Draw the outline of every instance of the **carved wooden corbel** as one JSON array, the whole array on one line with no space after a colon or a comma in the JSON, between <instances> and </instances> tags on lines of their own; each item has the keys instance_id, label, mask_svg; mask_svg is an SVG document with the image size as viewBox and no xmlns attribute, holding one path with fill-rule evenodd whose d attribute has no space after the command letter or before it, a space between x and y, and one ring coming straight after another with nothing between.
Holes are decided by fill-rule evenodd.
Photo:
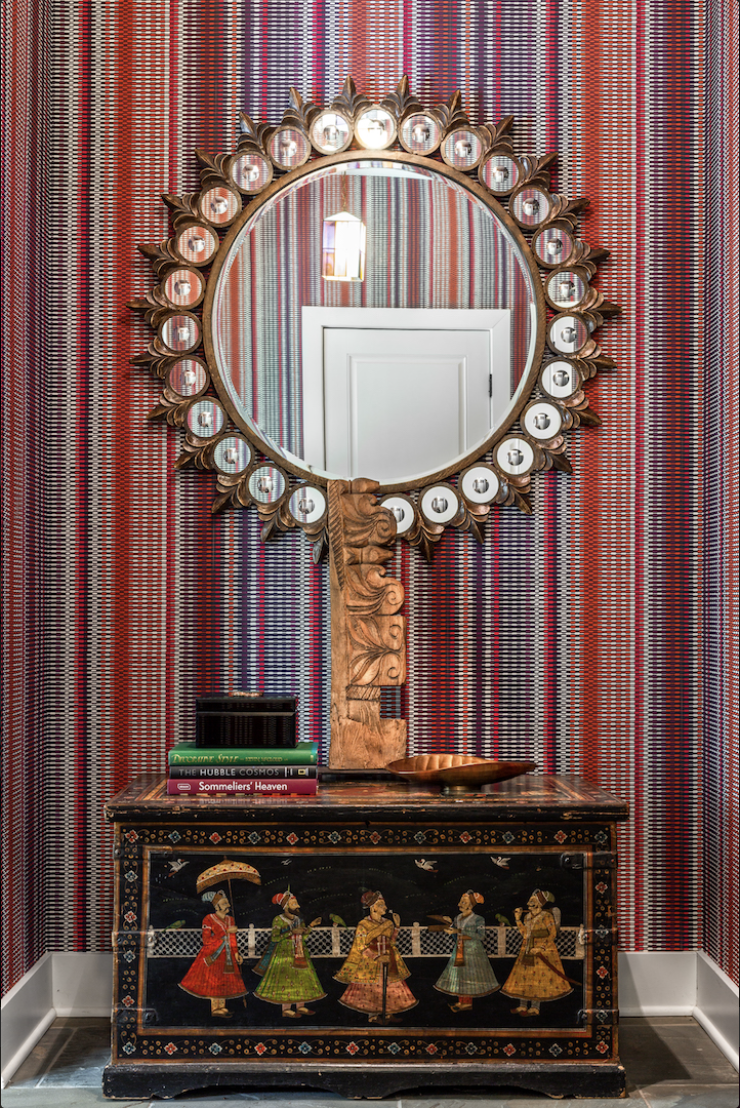
<instances>
[{"instance_id":1,"label":"carved wooden corbel","mask_svg":"<svg viewBox=\"0 0 740 1108\"><path fill-rule=\"evenodd\" d=\"M328 482L332 652L330 767L347 769L383 767L406 754L406 721L380 718L380 698L382 686L401 686L406 680L405 618L398 614L403 604L404 590L400 581L387 576L384 563L392 558L397 526L392 513L377 503L378 482L365 479Z\"/></svg>"}]
</instances>

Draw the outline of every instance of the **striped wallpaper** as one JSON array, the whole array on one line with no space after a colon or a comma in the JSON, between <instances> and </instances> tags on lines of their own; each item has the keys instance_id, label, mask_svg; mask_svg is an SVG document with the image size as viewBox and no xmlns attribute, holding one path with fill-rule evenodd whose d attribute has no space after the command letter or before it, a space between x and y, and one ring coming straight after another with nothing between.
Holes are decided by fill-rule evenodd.
<instances>
[{"instance_id":1,"label":"striped wallpaper","mask_svg":"<svg viewBox=\"0 0 740 1108\"><path fill-rule=\"evenodd\" d=\"M703 358L701 489L703 533L701 545L702 573L700 588L702 705L700 743L703 804L701 835L703 889L700 944L736 982L738 973L736 908L738 881L738 751L740 731L738 695L740 629L738 615L740 599L738 515L740 438L737 414L740 409L740 305L738 301L738 229L740 225L740 194L737 187L739 86L737 60L730 45L738 42L740 8L736 2L706 4L706 50L713 63L707 67L704 109L707 121L704 154L706 166L705 207L703 220L704 272L700 338Z\"/></svg>"},{"instance_id":2,"label":"striped wallpaper","mask_svg":"<svg viewBox=\"0 0 740 1108\"><path fill-rule=\"evenodd\" d=\"M149 328L124 305L151 288L150 269L135 246L167 237L167 213L158 196L197 188L196 147L216 154L235 145L239 110L277 122L291 86L322 103L336 95L348 71L367 94L384 96L406 71L413 89L429 104L460 88L472 119L491 120L513 113L518 152L559 151L555 190L592 198L583 237L613 251L596 282L625 312L604 330L603 345L620 367L588 386L604 427L580 431L568 448L576 474L537 477L531 519L510 508L493 511L483 548L466 535L446 532L431 567L402 545L393 568L409 589L409 684L398 694L414 751L444 747L537 760L543 771L577 772L628 799L634 815L621 837L621 933L626 950L704 949L737 980L737 564L738 363L737 354L737 74L730 68L738 21L733 0L249 0L8 0L4 24L3 123L4 130L3 479L3 992L46 950L108 950L111 921L111 835L101 816L104 801L138 771L163 769L166 746L191 732L194 694L258 684L299 694L304 733L326 744L329 671L327 570L313 565L305 538L293 533L264 548L254 512L210 517L214 478L173 468L180 434L145 419L159 395L152 379L128 361L149 342ZM19 904L30 905L27 929L12 926Z\"/></svg>"}]
</instances>

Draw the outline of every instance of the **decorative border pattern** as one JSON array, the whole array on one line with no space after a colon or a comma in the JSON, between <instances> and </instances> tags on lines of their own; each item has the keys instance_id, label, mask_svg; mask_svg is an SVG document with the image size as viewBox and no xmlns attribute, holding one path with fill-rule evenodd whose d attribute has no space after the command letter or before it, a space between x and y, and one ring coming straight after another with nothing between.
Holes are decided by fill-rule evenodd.
<instances>
[{"instance_id":1,"label":"decorative border pattern","mask_svg":"<svg viewBox=\"0 0 740 1108\"><path fill-rule=\"evenodd\" d=\"M349 77L328 110L304 101L294 88L281 123L276 128L241 113L241 136L236 152L213 157L196 150L201 166L201 192L163 196L173 215L173 235L164 242L139 247L150 260L158 283L154 291L128 305L143 314L157 335L144 353L132 360L166 382L151 417L187 430L183 449L175 464L217 472L217 493L212 509L216 513L227 506L256 507L263 522L262 538L300 526L314 544L316 560L327 552L326 501L320 488L328 479L296 467L279 453L271 455L255 424L240 417L222 389L209 335L210 303L229 242L228 231L243 210L247 215L276 192L273 180L282 173L285 186L315 167L371 153L433 169L467 185L475 174L477 191L514 228L529 235L532 245L523 247L532 272L542 271L542 294L538 309L541 344L546 322L548 351L541 364L537 352L518 402L484 445L464 458L456 487L445 483L445 512L437 523L423 497L451 473L446 469L430 476L426 484L403 497L409 515L398 535L419 548L428 559L447 526L470 531L479 543L492 505L515 505L530 514L529 494L532 473L554 468L571 474L563 433L601 422L586 398L583 385L601 369L615 368L592 336L608 318L621 310L590 283L608 250L593 249L577 237L579 213L589 204L586 198L571 200L550 190L549 168L557 156L515 156L509 132L514 118L508 115L496 124L473 125L464 111L459 90L445 103L426 110L403 77L394 92L374 106ZM342 120L347 136L333 155L316 136L322 117ZM363 120L381 114L390 128L385 146L369 147ZM475 462L485 466L487 488L482 500L465 480L465 470ZM291 507L296 492L325 507L310 517ZM558 277L573 291L570 303L558 302L552 289ZM425 145L413 142L413 123L422 121L429 139ZM178 354L171 333L177 327L191 337ZM186 311L174 291L184 279L189 292ZM268 474L274 493L268 498L259 494L258 485ZM564 391L551 383L557 372L568 382ZM191 380L187 387L181 380L186 362ZM565 344L560 332L580 336ZM380 494L401 490L381 485Z\"/></svg>"},{"instance_id":2,"label":"decorative border pattern","mask_svg":"<svg viewBox=\"0 0 740 1108\"><path fill-rule=\"evenodd\" d=\"M451 849L534 847L563 849L568 846L595 845L602 851L610 849L611 835L608 824L579 824L570 826L540 825L500 827L462 823L453 827L418 827L406 824L369 829L361 826L307 828L304 824L291 825L287 822L278 826L272 824L241 826L237 824L188 824L121 827L117 857L122 860L135 860L144 846L161 846L183 850L195 848L225 850L231 848L263 848L286 851L325 849L378 849L401 848L412 850L420 848Z\"/></svg>"}]
</instances>

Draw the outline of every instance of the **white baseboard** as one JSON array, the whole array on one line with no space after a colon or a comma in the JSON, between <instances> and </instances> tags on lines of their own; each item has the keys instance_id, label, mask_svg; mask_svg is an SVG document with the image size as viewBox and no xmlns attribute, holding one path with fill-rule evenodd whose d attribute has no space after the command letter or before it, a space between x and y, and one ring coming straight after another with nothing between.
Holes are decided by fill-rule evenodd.
<instances>
[{"instance_id":1,"label":"white baseboard","mask_svg":"<svg viewBox=\"0 0 740 1108\"><path fill-rule=\"evenodd\" d=\"M738 1064L738 989L714 962L703 952L625 952L619 954L619 1004L622 1017L692 1015L736 1068ZM57 1016L109 1018L113 967L112 953L69 953L47 953L2 1000L2 1088L7 1083Z\"/></svg>"},{"instance_id":2,"label":"white baseboard","mask_svg":"<svg viewBox=\"0 0 740 1108\"><path fill-rule=\"evenodd\" d=\"M113 968L113 955L108 953L65 953L46 953L2 999L1 1031L2 1041L2 1068L0 1076L0 1087L4 1088L54 1020L58 1017L91 1017L110 1018Z\"/></svg>"},{"instance_id":3,"label":"white baseboard","mask_svg":"<svg viewBox=\"0 0 740 1108\"><path fill-rule=\"evenodd\" d=\"M697 952L697 991L696 1006L692 1014L713 1041L736 1069L740 1069L739 1057L740 1021L738 1009L739 989L711 958L703 952Z\"/></svg>"},{"instance_id":4,"label":"white baseboard","mask_svg":"<svg viewBox=\"0 0 740 1108\"><path fill-rule=\"evenodd\" d=\"M109 953L70 953L54 952L53 956L53 1005L59 1017L89 1017L110 1018L113 977L113 955Z\"/></svg>"},{"instance_id":5,"label":"white baseboard","mask_svg":"<svg viewBox=\"0 0 740 1108\"><path fill-rule=\"evenodd\" d=\"M692 1015L696 1004L696 951L679 952L619 952L619 1010L623 1017L674 1015Z\"/></svg>"},{"instance_id":6,"label":"white baseboard","mask_svg":"<svg viewBox=\"0 0 740 1108\"><path fill-rule=\"evenodd\" d=\"M52 1001L53 955L46 953L3 998L1 1009L2 1068L0 1080L3 1089L10 1079L44 1034L56 1016Z\"/></svg>"}]
</instances>

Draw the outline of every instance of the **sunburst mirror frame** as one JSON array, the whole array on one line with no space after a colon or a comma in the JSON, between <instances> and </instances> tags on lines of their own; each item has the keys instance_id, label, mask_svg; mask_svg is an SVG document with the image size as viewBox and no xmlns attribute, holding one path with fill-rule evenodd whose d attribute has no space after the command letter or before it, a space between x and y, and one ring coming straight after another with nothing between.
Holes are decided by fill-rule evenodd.
<instances>
[{"instance_id":1,"label":"sunburst mirror frame","mask_svg":"<svg viewBox=\"0 0 740 1108\"><path fill-rule=\"evenodd\" d=\"M615 367L592 336L619 308L590 283L608 250L591 248L577 236L579 217L589 200L570 200L551 191L549 169L556 156L516 156L510 137L512 115L495 124L473 124L463 109L459 90L445 103L426 110L403 77L394 91L378 103L358 92L350 77L328 109L307 102L293 89L281 124L255 123L243 112L237 151L212 157L198 150L202 190L193 194L162 196L173 215L172 236L161 244L138 247L151 262L158 285L128 306L142 313L156 334L146 351L132 360L165 382L158 404L149 416L186 430L184 447L175 464L216 472L218 484L212 512L231 506L255 506L262 519L262 541L299 526L314 545L315 562L328 550L327 478L293 466L282 456L272 456L257 427L241 419L220 387L210 334L210 307L235 220L313 169L370 153L439 171L478 196L516 236L530 269L541 278L536 287L539 329L534 359L518 398L492 435L465 459L424 479L420 488L379 487L380 502L395 510L399 537L418 547L428 560L447 526L469 531L480 543L491 507L513 505L530 514L531 474L553 468L571 474L564 433L601 422L588 403L583 387L598 371ZM347 121L341 149L323 150L317 123L326 111ZM379 115L387 122L385 146L369 146L367 121ZM558 290L569 289L566 304ZM434 516L443 503L442 521Z\"/></svg>"}]
</instances>

